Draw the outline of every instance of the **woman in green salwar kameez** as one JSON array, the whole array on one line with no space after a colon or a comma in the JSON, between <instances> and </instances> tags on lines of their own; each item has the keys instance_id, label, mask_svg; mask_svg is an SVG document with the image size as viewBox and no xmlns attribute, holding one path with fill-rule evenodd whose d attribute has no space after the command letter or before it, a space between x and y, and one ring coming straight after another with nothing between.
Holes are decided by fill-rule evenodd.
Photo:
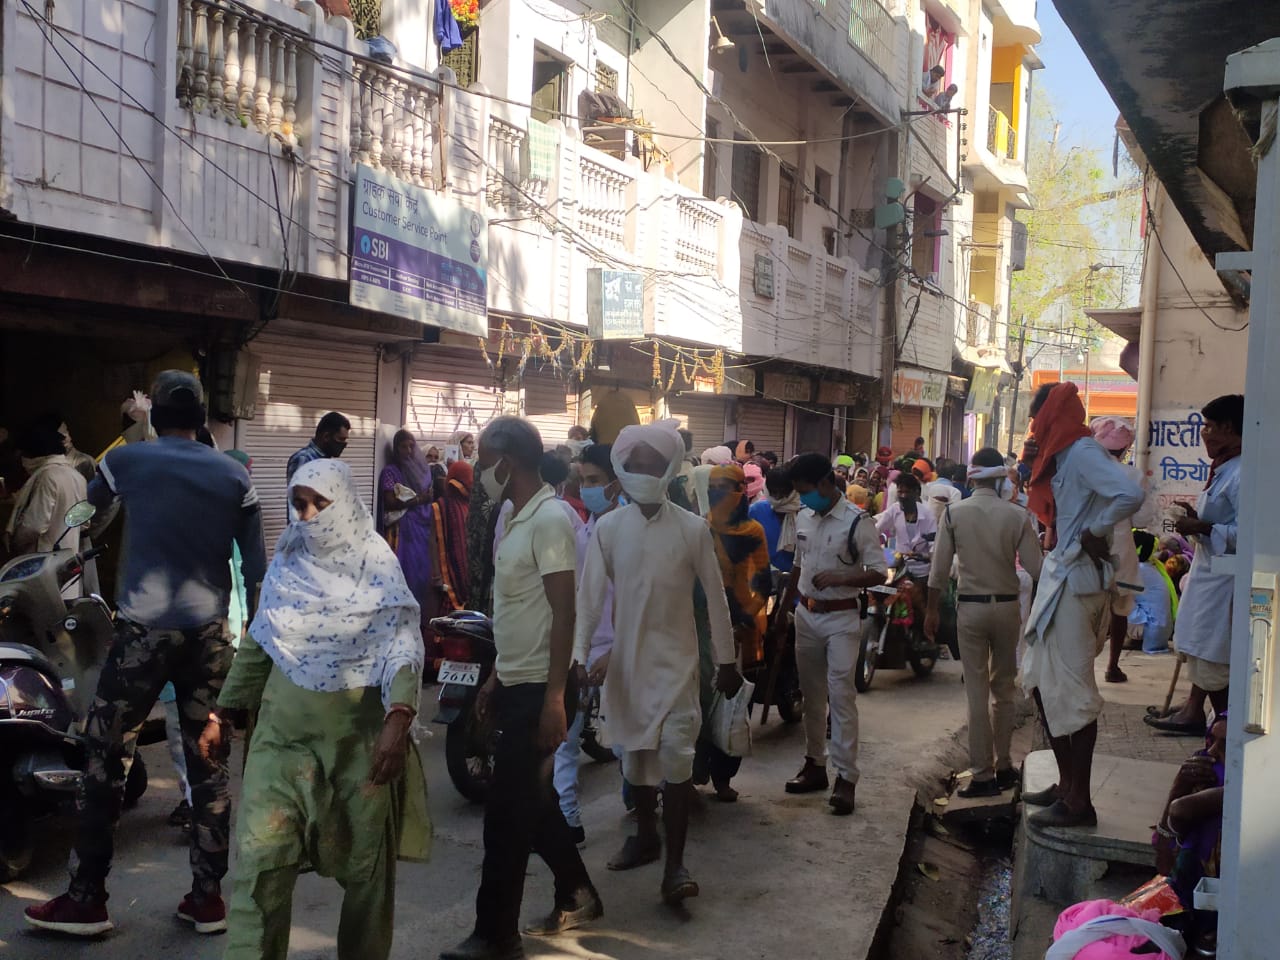
<instances>
[{"instance_id":1,"label":"woman in green salwar kameez","mask_svg":"<svg viewBox=\"0 0 1280 960\"><path fill-rule=\"evenodd\" d=\"M225 960L287 957L293 891L299 872L309 869L338 880L344 891L336 948L340 960L379 960L389 955L392 941L396 859L426 860L431 834L422 767L408 734L416 712L423 661L418 609L393 553L378 535L345 463L329 458L303 466L291 481L290 498L298 517L284 533L264 583L261 605L219 696L219 710L260 710L248 752L236 831L237 859ZM206 738L224 728L211 721Z\"/></svg>"}]
</instances>

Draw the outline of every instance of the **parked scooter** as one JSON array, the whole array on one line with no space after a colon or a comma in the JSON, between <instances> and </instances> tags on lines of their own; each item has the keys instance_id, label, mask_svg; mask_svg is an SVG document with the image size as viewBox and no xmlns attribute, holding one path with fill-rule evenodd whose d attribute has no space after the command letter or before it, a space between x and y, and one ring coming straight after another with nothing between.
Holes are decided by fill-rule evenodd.
<instances>
[{"instance_id":1,"label":"parked scooter","mask_svg":"<svg viewBox=\"0 0 1280 960\"><path fill-rule=\"evenodd\" d=\"M90 521L96 510L84 501L71 508L64 519L67 529L51 551L18 556L0 569L0 883L18 877L30 864L36 832L30 824L35 818L69 805L80 779L85 757L84 726L113 637L112 612L99 595L67 599L63 591L81 576L86 565L104 551L98 547L82 554L61 545L68 535ZM146 787L146 769L141 757L135 758L126 787L126 803L136 801Z\"/></svg>"},{"instance_id":2,"label":"parked scooter","mask_svg":"<svg viewBox=\"0 0 1280 960\"><path fill-rule=\"evenodd\" d=\"M489 617L475 611L460 610L446 616L434 618L429 623L437 635L443 655L437 673L439 683L438 710L433 722L447 725L445 752L447 770L455 787L467 800L477 803L483 802L493 775L493 762L498 730L493 726L491 713L483 718L476 715L475 704L479 688L490 678L496 657L492 623Z\"/></svg>"},{"instance_id":3,"label":"parked scooter","mask_svg":"<svg viewBox=\"0 0 1280 960\"><path fill-rule=\"evenodd\" d=\"M916 594L919 588L907 575L906 562L912 560L928 561L929 557L913 553L895 553L884 584L868 588L864 595L863 630L855 671L855 687L860 692L868 692L877 669L904 669L909 665L917 677L924 677L931 673L938 659L940 648L925 637L922 617L917 615Z\"/></svg>"}]
</instances>

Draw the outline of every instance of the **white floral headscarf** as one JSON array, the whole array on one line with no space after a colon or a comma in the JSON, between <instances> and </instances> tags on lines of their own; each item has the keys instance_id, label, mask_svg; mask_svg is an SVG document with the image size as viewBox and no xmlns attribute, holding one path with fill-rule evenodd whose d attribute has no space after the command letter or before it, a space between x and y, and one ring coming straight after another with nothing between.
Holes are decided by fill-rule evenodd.
<instances>
[{"instance_id":1,"label":"white floral headscarf","mask_svg":"<svg viewBox=\"0 0 1280 960\"><path fill-rule=\"evenodd\" d=\"M320 459L302 466L293 477L289 490L302 485L317 491L332 503L309 521L292 521L282 535L264 581L259 609L250 629L251 635L292 683L311 691L351 690L367 686L379 686L385 706L390 706L390 684L399 670L407 665L420 675L424 659L419 605L411 594L396 556L375 530L372 516L358 493L348 465L337 459Z\"/></svg>"}]
</instances>

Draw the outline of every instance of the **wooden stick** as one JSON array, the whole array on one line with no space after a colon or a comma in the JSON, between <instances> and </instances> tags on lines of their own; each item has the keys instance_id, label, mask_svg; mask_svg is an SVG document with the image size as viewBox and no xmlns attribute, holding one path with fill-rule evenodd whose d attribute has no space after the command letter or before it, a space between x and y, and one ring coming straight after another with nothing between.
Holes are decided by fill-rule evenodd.
<instances>
[{"instance_id":1,"label":"wooden stick","mask_svg":"<svg viewBox=\"0 0 1280 960\"><path fill-rule=\"evenodd\" d=\"M1163 717L1168 715L1174 693L1179 677L1182 665L1185 661L1185 655L1177 653L1175 661L1175 669L1166 694L1160 716Z\"/></svg>"}]
</instances>

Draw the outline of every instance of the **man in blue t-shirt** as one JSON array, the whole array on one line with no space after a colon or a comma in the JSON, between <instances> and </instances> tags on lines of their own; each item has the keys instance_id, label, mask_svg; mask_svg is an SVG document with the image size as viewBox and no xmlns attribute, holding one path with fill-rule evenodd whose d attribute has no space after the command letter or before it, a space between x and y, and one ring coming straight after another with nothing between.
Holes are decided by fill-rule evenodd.
<instances>
[{"instance_id":1,"label":"man in blue t-shirt","mask_svg":"<svg viewBox=\"0 0 1280 960\"><path fill-rule=\"evenodd\" d=\"M25 911L32 926L80 936L97 936L113 928L106 909L105 881L113 855L113 832L139 730L165 684L172 681L177 694L192 802L191 851L193 886L176 913L202 934L226 930L226 911L219 884L227 869L230 810L227 753L213 753L204 745L207 725L217 722L212 713L234 653L226 622L232 585L229 564L234 543L240 549L249 608L255 606L266 563L258 498L244 466L198 442L195 435L206 419L201 386L192 374L170 369L160 374L151 391L151 420L159 439L118 448L107 454L87 492L91 502L102 508L118 499L124 502L126 550L121 568L115 640L101 675L87 722L88 757L77 800L80 817L68 893Z\"/></svg>"},{"instance_id":2,"label":"man in blue t-shirt","mask_svg":"<svg viewBox=\"0 0 1280 960\"><path fill-rule=\"evenodd\" d=\"M749 517L760 523L765 532L771 567L782 573L789 573L793 564L796 545L796 528L795 519L802 506L785 468L776 467L768 471L765 478L766 499L758 501L749 507Z\"/></svg>"}]
</instances>

